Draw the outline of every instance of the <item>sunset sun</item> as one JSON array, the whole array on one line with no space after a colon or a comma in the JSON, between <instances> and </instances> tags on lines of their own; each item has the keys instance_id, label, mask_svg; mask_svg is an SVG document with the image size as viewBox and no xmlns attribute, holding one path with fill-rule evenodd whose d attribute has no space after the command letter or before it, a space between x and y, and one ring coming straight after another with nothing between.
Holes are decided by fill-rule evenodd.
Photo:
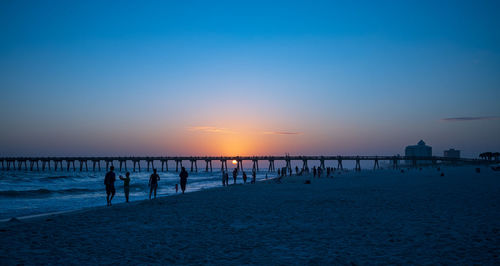
<instances>
[{"instance_id":1,"label":"sunset sun","mask_svg":"<svg viewBox=\"0 0 500 266\"><path fill-rule=\"evenodd\" d=\"M234 160L233 159L232 164L236 165L238 163L236 162L238 161Z\"/></svg>"}]
</instances>

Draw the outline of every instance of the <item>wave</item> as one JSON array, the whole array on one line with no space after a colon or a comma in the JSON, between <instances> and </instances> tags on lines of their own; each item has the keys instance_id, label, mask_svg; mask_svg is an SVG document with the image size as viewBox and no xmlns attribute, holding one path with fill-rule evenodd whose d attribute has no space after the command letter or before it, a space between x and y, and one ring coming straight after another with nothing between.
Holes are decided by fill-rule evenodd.
<instances>
[{"instance_id":1,"label":"wave","mask_svg":"<svg viewBox=\"0 0 500 266\"><path fill-rule=\"evenodd\" d=\"M42 189L32 190L26 190L18 191L14 190L0 191L0 197L40 197L49 196L53 194L78 194L92 192L97 190L95 190L78 188L69 188L71 189L55 190Z\"/></svg>"},{"instance_id":2,"label":"wave","mask_svg":"<svg viewBox=\"0 0 500 266\"><path fill-rule=\"evenodd\" d=\"M72 176L48 176L50 177L46 177L40 178L43 180L56 180L61 179L72 178Z\"/></svg>"},{"instance_id":3,"label":"wave","mask_svg":"<svg viewBox=\"0 0 500 266\"><path fill-rule=\"evenodd\" d=\"M82 188L73 188L57 190L42 189L30 190L12 190L0 191L0 197L9 198L17 198L15 197L24 198L28 198L47 197L51 196L55 194L61 194L65 195L70 194L82 194L102 191L102 193L105 193L105 189L103 185L102 187L92 189ZM143 190L147 190L147 183L132 183L129 187L133 190L139 189ZM122 188L123 186L117 184L115 186L117 190Z\"/></svg>"}]
</instances>

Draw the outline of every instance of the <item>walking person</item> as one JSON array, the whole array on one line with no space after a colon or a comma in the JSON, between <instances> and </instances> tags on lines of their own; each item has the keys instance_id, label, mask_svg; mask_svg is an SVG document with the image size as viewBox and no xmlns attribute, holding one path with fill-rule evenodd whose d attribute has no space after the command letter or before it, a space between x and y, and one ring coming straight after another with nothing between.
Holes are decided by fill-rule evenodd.
<instances>
[{"instance_id":1,"label":"walking person","mask_svg":"<svg viewBox=\"0 0 500 266\"><path fill-rule=\"evenodd\" d=\"M128 172L127 171L124 179L121 175L119 176L120 180L124 181L124 194L126 199L126 203L129 203L129 196L130 186L129 188L130 182L130 173Z\"/></svg>"},{"instance_id":2,"label":"walking person","mask_svg":"<svg viewBox=\"0 0 500 266\"><path fill-rule=\"evenodd\" d=\"M316 177L317 171L315 165L313 168L313 177Z\"/></svg>"},{"instance_id":3,"label":"walking person","mask_svg":"<svg viewBox=\"0 0 500 266\"><path fill-rule=\"evenodd\" d=\"M244 184L246 184L247 178L246 172L243 172L243 178Z\"/></svg>"},{"instance_id":4,"label":"walking person","mask_svg":"<svg viewBox=\"0 0 500 266\"><path fill-rule=\"evenodd\" d=\"M255 184L256 182L256 172L255 169L252 173L252 182L250 183Z\"/></svg>"},{"instance_id":5,"label":"walking person","mask_svg":"<svg viewBox=\"0 0 500 266\"><path fill-rule=\"evenodd\" d=\"M225 172L224 177L225 175L225 181L227 187L228 185L229 180L229 176L228 172Z\"/></svg>"},{"instance_id":6,"label":"walking person","mask_svg":"<svg viewBox=\"0 0 500 266\"><path fill-rule=\"evenodd\" d=\"M226 172L222 171L222 183L223 187L226 186L225 173Z\"/></svg>"},{"instance_id":7,"label":"walking person","mask_svg":"<svg viewBox=\"0 0 500 266\"><path fill-rule=\"evenodd\" d=\"M234 184L236 184L237 174L238 174L238 170L235 168L233 171L233 176Z\"/></svg>"},{"instance_id":8,"label":"walking person","mask_svg":"<svg viewBox=\"0 0 500 266\"><path fill-rule=\"evenodd\" d=\"M157 174L157 170L155 169L153 169L153 175L152 173L149 180L149 184L150 190L149 198L150 200L153 192L154 190L154 198L156 198L158 183L158 182L160 179L159 175Z\"/></svg>"},{"instance_id":9,"label":"walking person","mask_svg":"<svg viewBox=\"0 0 500 266\"><path fill-rule=\"evenodd\" d=\"M180 187L181 185L182 194L184 194L186 187L187 183L188 173L184 167L183 166L179 175L180 179Z\"/></svg>"},{"instance_id":10,"label":"walking person","mask_svg":"<svg viewBox=\"0 0 500 266\"><path fill-rule=\"evenodd\" d=\"M114 172L114 166L110 166L110 171L106 173L104 181L105 187L106 185L107 202L107 206L111 206L112 204L111 202L114 196L116 191L115 190L114 182L116 181L116 176Z\"/></svg>"}]
</instances>

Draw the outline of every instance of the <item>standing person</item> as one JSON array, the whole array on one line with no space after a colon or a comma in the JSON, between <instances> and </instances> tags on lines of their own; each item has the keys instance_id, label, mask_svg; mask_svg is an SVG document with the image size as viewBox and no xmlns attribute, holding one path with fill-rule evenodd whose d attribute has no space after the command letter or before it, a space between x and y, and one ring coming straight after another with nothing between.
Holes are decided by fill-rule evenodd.
<instances>
[{"instance_id":1,"label":"standing person","mask_svg":"<svg viewBox=\"0 0 500 266\"><path fill-rule=\"evenodd\" d=\"M225 181L227 187L228 185L229 180L229 176L228 172L225 172L224 177L225 175Z\"/></svg>"},{"instance_id":2,"label":"standing person","mask_svg":"<svg viewBox=\"0 0 500 266\"><path fill-rule=\"evenodd\" d=\"M116 191L115 190L114 183L116 180L116 176L114 172L114 166L110 166L110 171L106 173L104 181L105 187L106 185L107 202L107 206L111 206L112 204L111 202L114 196Z\"/></svg>"},{"instance_id":3,"label":"standing person","mask_svg":"<svg viewBox=\"0 0 500 266\"><path fill-rule=\"evenodd\" d=\"M281 173L279 167L278 169L278 174L277 172L278 176L281 176Z\"/></svg>"},{"instance_id":4,"label":"standing person","mask_svg":"<svg viewBox=\"0 0 500 266\"><path fill-rule=\"evenodd\" d=\"M247 178L246 172L243 171L243 178L244 184L246 184Z\"/></svg>"},{"instance_id":5,"label":"standing person","mask_svg":"<svg viewBox=\"0 0 500 266\"><path fill-rule=\"evenodd\" d=\"M313 168L313 177L316 177L317 171L315 165Z\"/></svg>"},{"instance_id":6,"label":"standing person","mask_svg":"<svg viewBox=\"0 0 500 266\"><path fill-rule=\"evenodd\" d=\"M180 179L180 187L181 185L182 194L184 194L186 187L187 182L188 174L185 168L183 166L179 175Z\"/></svg>"},{"instance_id":7,"label":"standing person","mask_svg":"<svg viewBox=\"0 0 500 266\"><path fill-rule=\"evenodd\" d=\"M225 173L226 172L222 171L222 183L223 187L226 186L225 177Z\"/></svg>"},{"instance_id":8,"label":"standing person","mask_svg":"<svg viewBox=\"0 0 500 266\"><path fill-rule=\"evenodd\" d=\"M252 173L252 184L255 184L256 182L256 173L255 169Z\"/></svg>"},{"instance_id":9,"label":"standing person","mask_svg":"<svg viewBox=\"0 0 500 266\"><path fill-rule=\"evenodd\" d=\"M124 179L121 175L119 176L120 180L124 181L124 192L127 204L129 201L129 196L130 186L129 188L130 182L130 173L128 172L126 172L126 176Z\"/></svg>"},{"instance_id":10,"label":"standing person","mask_svg":"<svg viewBox=\"0 0 500 266\"><path fill-rule=\"evenodd\" d=\"M236 181L238 172L236 168L233 170L233 176L234 184L236 184Z\"/></svg>"},{"instance_id":11,"label":"standing person","mask_svg":"<svg viewBox=\"0 0 500 266\"><path fill-rule=\"evenodd\" d=\"M149 198L150 200L153 192L154 190L154 198L156 198L158 183L158 182L160 179L159 175L157 174L157 170L155 169L153 169L153 174L151 174L149 181L150 191Z\"/></svg>"}]
</instances>

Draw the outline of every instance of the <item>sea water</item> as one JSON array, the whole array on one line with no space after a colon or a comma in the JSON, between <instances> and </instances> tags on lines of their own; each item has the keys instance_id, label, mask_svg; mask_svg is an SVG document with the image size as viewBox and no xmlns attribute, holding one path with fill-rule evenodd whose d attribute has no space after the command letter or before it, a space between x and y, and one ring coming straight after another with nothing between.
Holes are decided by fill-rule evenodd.
<instances>
[{"instance_id":1,"label":"sea water","mask_svg":"<svg viewBox=\"0 0 500 266\"><path fill-rule=\"evenodd\" d=\"M106 206L106 196L104 182L105 170L99 171L99 168L80 171L78 165L75 169L66 165L55 172L53 163L50 170L34 169L34 171L25 170L24 166L15 170L0 170L0 221L14 217L19 217L58 212L76 210L88 207ZM220 170L220 164L214 164L214 172L206 172L204 167L192 172L187 168L189 175L186 193L222 186L222 174ZM133 171L128 167L131 174L130 191L130 201L149 199L149 191L148 182L152 171L145 171L146 165L141 164L141 171ZM168 196L176 194L175 185L179 183L179 172L173 171L171 167L169 172L158 169L161 180L158 185L157 196ZM115 186L116 190L113 204L126 202L123 191L123 182L118 178L120 175L125 176L125 172L115 168L116 178ZM257 181L264 180L267 174L269 178L278 176L276 172L268 172L265 162L257 173ZM248 177L247 183L251 182L251 164L245 164L245 171ZM354 168L354 161L344 161L344 169ZM292 161L292 167L294 174L296 166L299 170L302 166L301 162ZM229 183L233 185L232 171L235 165L229 166ZM320 162L316 160L309 160L310 170L314 166L318 167ZM373 162L361 162L363 168L371 169ZM327 167L337 167L336 161L325 161ZM275 166L276 170L285 166L284 162L277 161ZM237 178L237 184L243 183L241 170ZM382 167L385 162L381 162Z\"/></svg>"},{"instance_id":2,"label":"sea water","mask_svg":"<svg viewBox=\"0 0 500 266\"><path fill-rule=\"evenodd\" d=\"M105 171L81 171L68 170L48 171L28 171L20 170L0 171L0 220L4 219L56 212L76 210L88 207L101 206L106 206L106 196L104 182ZM220 170L211 172L201 171L197 172L189 172L188 183L186 192L190 192L222 186L222 175ZM151 172L144 171L138 172L131 172L130 193L130 201L143 200L149 198L149 190L148 183ZM179 173L174 171L165 172L159 171L160 179L157 191L157 196L167 196L176 194L175 185L179 183ZM115 184L116 192L113 204L126 202L123 191L123 182L117 177L120 175L125 176L125 171L116 171L116 180ZM257 180L265 179L267 173L270 177L277 174L259 170L257 174ZM251 169L246 171L248 177L247 184L251 181ZM241 170L238 176L237 183L243 183ZM229 171L229 184L233 183L232 173Z\"/></svg>"}]
</instances>

